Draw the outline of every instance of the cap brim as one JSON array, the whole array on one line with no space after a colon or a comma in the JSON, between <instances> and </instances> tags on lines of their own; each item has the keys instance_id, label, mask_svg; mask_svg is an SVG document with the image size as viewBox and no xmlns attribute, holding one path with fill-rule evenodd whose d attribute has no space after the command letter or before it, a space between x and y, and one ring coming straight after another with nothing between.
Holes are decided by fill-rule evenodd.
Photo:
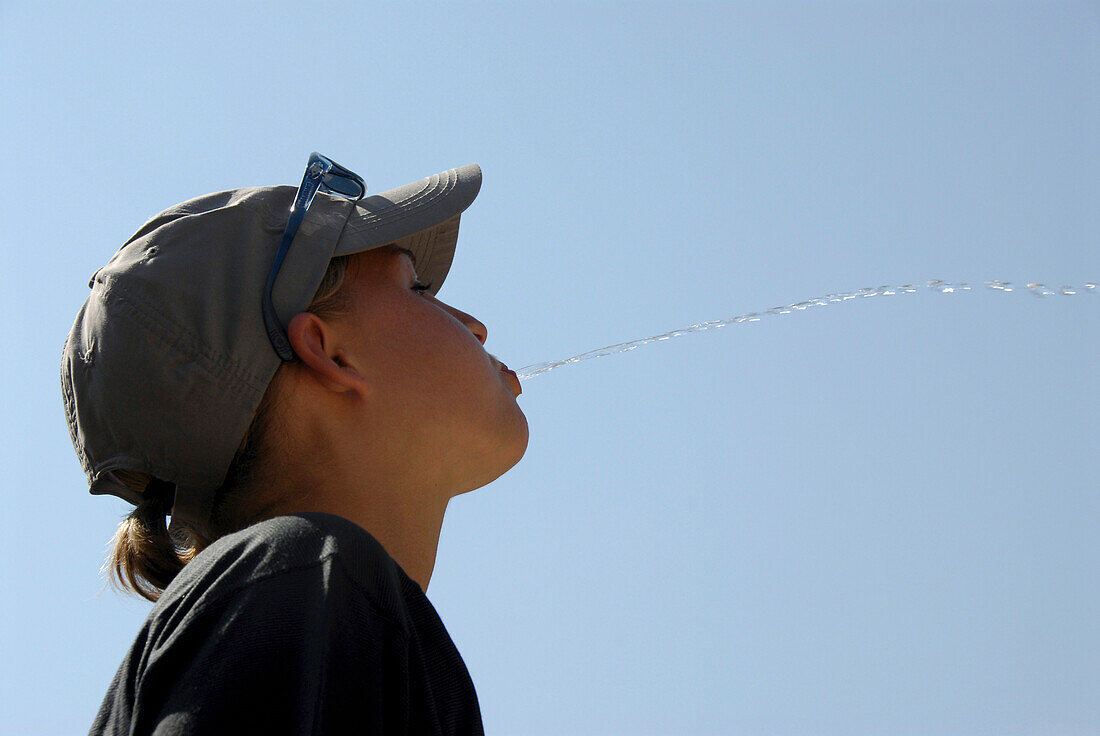
<instances>
[{"instance_id":1,"label":"cap brim","mask_svg":"<svg viewBox=\"0 0 1100 736\"><path fill-rule=\"evenodd\" d=\"M434 294L443 283L452 262L458 235L460 215L475 199L481 186L482 176L479 165L469 164L357 201L350 213L334 255L345 255L361 252L392 243L408 249L414 254L418 277L423 282L431 285L429 292Z\"/></svg>"}]
</instances>

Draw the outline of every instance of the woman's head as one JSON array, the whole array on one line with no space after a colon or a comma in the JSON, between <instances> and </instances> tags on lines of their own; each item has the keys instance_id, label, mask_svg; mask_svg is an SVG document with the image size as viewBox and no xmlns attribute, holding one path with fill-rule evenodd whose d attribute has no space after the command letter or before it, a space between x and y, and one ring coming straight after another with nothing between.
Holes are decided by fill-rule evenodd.
<instances>
[{"instance_id":1,"label":"woman's head","mask_svg":"<svg viewBox=\"0 0 1100 736\"><path fill-rule=\"evenodd\" d=\"M288 332L296 351L307 351L285 365L274 353L258 309L293 191L285 188L238 190L200 198L168 210L145 225L93 279L93 290L67 341L61 376L71 433L94 493L113 493L149 509L172 507L174 527L184 520L190 537L201 543L263 510L247 492L259 475L301 469L328 452L325 467L354 458L354 438L394 465L415 458L422 464L462 460L450 474L458 493L501 473L522 455L527 429L503 373L489 374L497 364L483 352L484 326L432 297L447 273L457 236L458 216L478 192L481 171L471 165L352 204L320 195L305 219L272 290ZM414 267L405 251L412 253L428 292L397 284ZM305 282L317 298L293 305ZM391 443L379 442L369 428L388 430ZM332 448L317 442L320 434L336 441ZM445 442L438 434L464 427ZM488 375L499 380L492 395Z\"/></svg>"},{"instance_id":2,"label":"woman's head","mask_svg":"<svg viewBox=\"0 0 1100 736\"><path fill-rule=\"evenodd\" d=\"M488 329L478 320L430 295L418 276L414 255L396 244L354 256L344 281L347 309L339 318L327 319L307 311L291 320L287 333L299 359L280 380L285 437L316 458L321 470L305 485L314 486L343 472L372 477L374 485L415 493L418 488L433 488L445 498L488 484L518 461L527 444L527 423L516 402L520 383L483 349Z\"/></svg>"}]
</instances>

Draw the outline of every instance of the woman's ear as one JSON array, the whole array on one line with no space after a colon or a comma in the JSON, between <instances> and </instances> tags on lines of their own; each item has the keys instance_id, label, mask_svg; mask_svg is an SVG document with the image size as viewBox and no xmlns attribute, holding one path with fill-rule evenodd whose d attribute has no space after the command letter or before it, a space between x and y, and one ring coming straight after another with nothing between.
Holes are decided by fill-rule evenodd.
<instances>
[{"instance_id":1,"label":"woman's ear","mask_svg":"<svg viewBox=\"0 0 1100 736\"><path fill-rule=\"evenodd\" d=\"M332 325L313 313L303 312L293 317L287 327L287 334L291 345L307 374L329 390L338 392L353 391L364 396L368 393L368 387L364 378L344 361L341 352L336 343L336 336Z\"/></svg>"}]
</instances>

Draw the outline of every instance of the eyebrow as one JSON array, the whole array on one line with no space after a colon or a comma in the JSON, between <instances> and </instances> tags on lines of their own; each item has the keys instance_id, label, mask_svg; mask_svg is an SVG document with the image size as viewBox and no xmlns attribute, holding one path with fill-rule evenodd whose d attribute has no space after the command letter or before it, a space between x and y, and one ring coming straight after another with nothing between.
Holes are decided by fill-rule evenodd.
<instances>
[{"instance_id":1,"label":"eyebrow","mask_svg":"<svg viewBox=\"0 0 1100 736\"><path fill-rule=\"evenodd\" d=\"M410 250L406 248L400 247L396 247L394 251L407 255L410 259L415 268L417 262L415 254Z\"/></svg>"}]
</instances>

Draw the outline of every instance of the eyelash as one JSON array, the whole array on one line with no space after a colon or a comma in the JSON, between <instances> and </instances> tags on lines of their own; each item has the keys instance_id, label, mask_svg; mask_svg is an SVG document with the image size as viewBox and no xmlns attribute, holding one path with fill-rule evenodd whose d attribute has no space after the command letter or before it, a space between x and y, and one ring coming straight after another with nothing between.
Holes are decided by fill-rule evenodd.
<instances>
[{"instance_id":1,"label":"eyelash","mask_svg":"<svg viewBox=\"0 0 1100 736\"><path fill-rule=\"evenodd\" d=\"M412 289L417 292L422 293L428 291L431 287L431 283L427 284L423 284L418 280L413 282Z\"/></svg>"}]
</instances>

